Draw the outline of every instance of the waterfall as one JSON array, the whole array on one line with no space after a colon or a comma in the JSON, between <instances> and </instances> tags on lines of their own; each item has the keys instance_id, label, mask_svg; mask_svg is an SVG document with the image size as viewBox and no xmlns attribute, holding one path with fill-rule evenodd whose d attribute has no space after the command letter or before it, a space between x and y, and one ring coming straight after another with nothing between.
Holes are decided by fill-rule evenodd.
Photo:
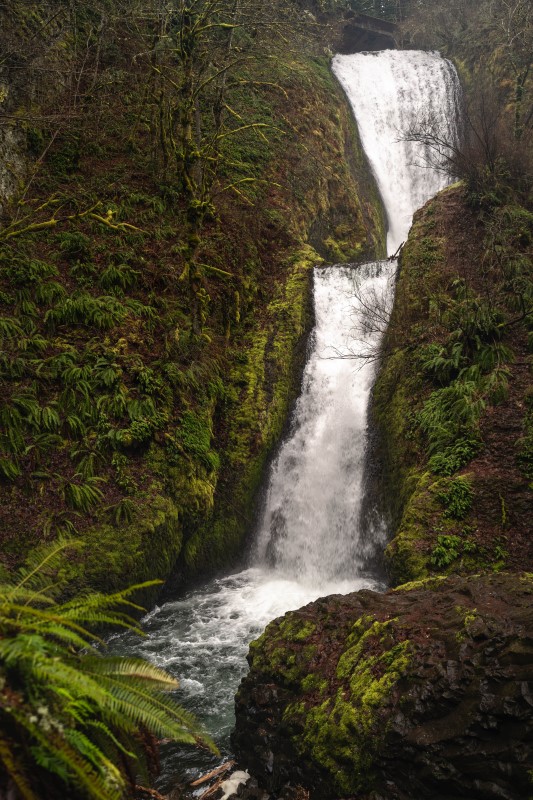
<instances>
[{"instance_id":1,"label":"waterfall","mask_svg":"<svg viewBox=\"0 0 533 800\"><path fill-rule=\"evenodd\" d=\"M250 566L237 574L219 578L151 612L142 622L147 637L140 641L129 634L116 635L110 645L118 653L137 653L176 674L181 680L181 702L197 715L226 755L233 718L233 697L239 680L246 668L245 655L249 643L271 619L327 593L344 593L362 588L382 588L376 578L364 572L364 566L382 542L366 540L360 524L368 402L375 370L372 360L337 359L338 352L376 353L382 332L365 309L374 297L390 305L396 264L388 261L357 266L343 265L314 270L315 325L300 395L293 413L289 432L272 464ZM406 237L414 211L447 183L445 175L429 168L423 148L401 140L401 133L426 118L446 137L453 137L459 84L452 66L433 53L387 51L335 57L333 67L352 104L364 147L379 186L388 219L388 250L393 253ZM171 747L163 759L162 792L170 789L177 771L191 776L210 763L207 756Z\"/></svg>"},{"instance_id":2,"label":"waterfall","mask_svg":"<svg viewBox=\"0 0 533 800\"><path fill-rule=\"evenodd\" d=\"M431 52L387 50L349 55L336 55L333 61L333 69L349 100L356 118L364 151L371 165L386 210L388 226L387 249L392 255L407 237L414 212L450 182L448 176L441 171L431 168L431 155L421 143L402 140L402 136L412 129L432 130L445 141L454 142L457 138L457 122L459 115L460 87L456 71L450 62Z\"/></svg>"},{"instance_id":3,"label":"waterfall","mask_svg":"<svg viewBox=\"0 0 533 800\"><path fill-rule=\"evenodd\" d=\"M360 535L359 519L362 499L368 400L374 377L374 361L358 361L337 356L348 352L360 355L378 350L380 331L359 329L364 312L362 302L371 292L390 301L394 265L385 262L368 264L357 270L340 266L315 270L314 283L315 325L310 353L303 377L302 390L293 415L291 429L272 467L258 538L257 560L267 559L276 572L297 579L299 583L311 585L319 595L325 583L338 582L337 592L342 590L341 583L361 576L363 565L369 554L369 545Z\"/></svg>"},{"instance_id":4,"label":"waterfall","mask_svg":"<svg viewBox=\"0 0 533 800\"><path fill-rule=\"evenodd\" d=\"M381 330L368 330L366 307L372 299L386 311L391 305L395 264L384 262L352 269L339 267L315 270L315 327L312 350L304 374L302 391L293 416L292 429L273 465L258 543L258 556L268 557L278 571L320 588L323 582L359 575L372 547L381 543L365 541L359 523L362 497L367 407L374 374L374 362L357 358L377 351ZM388 217L387 251L394 253L407 236L414 211L448 183L448 175L428 166L428 154L420 143L403 140L401 134L427 123L445 139L455 140L459 86L454 67L435 53L390 51L334 56L333 69L351 102L364 148L373 170ZM338 353L351 353L355 360L334 358Z\"/></svg>"}]
</instances>

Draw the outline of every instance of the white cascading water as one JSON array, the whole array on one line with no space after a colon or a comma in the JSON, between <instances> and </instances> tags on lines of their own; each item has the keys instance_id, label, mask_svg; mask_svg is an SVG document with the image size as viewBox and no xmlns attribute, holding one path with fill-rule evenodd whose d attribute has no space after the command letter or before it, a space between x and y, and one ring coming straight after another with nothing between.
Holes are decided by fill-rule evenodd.
<instances>
[{"instance_id":1,"label":"white cascading water","mask_svg":"<svg viewBox=\"0 0 533 800\"><path fill-rule=\"evenodd\" d=\"M386 261L358 266L346 265L314 270L314 295L316 322L301 393L292 417L291 428L272 466L250 568L212 582L154 610L142 622L147 637L139 641L131 633L114 637L110 645L115 652L140 654L181 677L180 701L197 716L227 755L229 733L233 723L233 696L246 667L245 657L249 643L271 619L325 594L344 593L362 588L382 588L376 579L364 574L363 566L382 544L378 532L370 542L361 534L360 517L363 492L368 400L374 376L374 362L335 358L339 353L376 351L382 331L374 330L362 308L374 295L392 303L395 263ZM425 166L422 147L398 140L423 114L439 121L442 136L454 137L457 112L458 81L452 66L435 54L412 51L384 51L335 57L333 67L352 104L362 140L382 196L389 224L388 249L392 254L406 237L414 211L447 183L445 176ZM208 757L171 747L163 759L162 791L169 790L177 773L191 777L209 766Z\"/></svg>"},{"instance_id":2,"label":"white cascading water","mask_svg":"<svg viewBox=\"0 0 533 800\"><path fill-rule=\"evenodd\" d=\"M311 588L316 597L332 590L338 592L352 591L361 585L362 570L370 548L375 549L378 543L362 541L359 522L363 492L367 407L374 376L374 363L337 357L350 351L375 351L379 344L380 332L359 331L361 306L370 291L390 301L394 264L378 262L355 269L341 266L315 270L314 281L315 326L310 353L303 376L302 389L293 414L291 430L272 466L257 543L257 561L268 560L275 571ZM358 329L355 343L354 327Z\"/></svg>"},{"instance_id":3,"label":"white cascading water","mask_svg":"<svg viewBox=\"0 0 533 800\"><path fill-rule=\"evenodd\" d=\"M418 129L431 129L445 141L454 142L457 137L457 123L459 115L460 86L455 69L450 62L431 52L386 50L377 52L348 55L336 55L333 61L333 70L347 95L357 120L364 151L372 167L386 211L388 224L387 247L389 254L393 254L407 237L414 212L449 183L448 176L441 171L431 168L431 155L420 143L401 140L406 133Z\"/></svg>"}]
</instances>

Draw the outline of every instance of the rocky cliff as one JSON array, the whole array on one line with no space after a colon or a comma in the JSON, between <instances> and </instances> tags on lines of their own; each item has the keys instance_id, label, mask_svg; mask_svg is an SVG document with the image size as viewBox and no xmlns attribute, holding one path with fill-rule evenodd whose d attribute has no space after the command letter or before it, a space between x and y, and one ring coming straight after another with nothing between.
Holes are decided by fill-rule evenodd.
<instances>
[{"instance_id":1,"label":"rocky cliff","mask_svg":"<svg viewBox=\"0 0 533 800\"><path fill-rule=\"evenodd\" d=\"M532 215L519 201L478 209L463 185L447 189L418 212L402 254L394 307L385 340L382 365L374 392L372 415L381 441L374 451L382 466L382 496L390 514L392 538L385 553L392 584L413 581L383 595L368 592L325 598L273 622L249 650L250 673L244 680L236 698L237 724L233 740L241 765L247 766L267 790L288 797L394 800L469 798L518 800L531 794L533 707L531 698L532 660L531 575L519 571L531 567L531 460L530 317Z\"/></svg>"},{"instance_id":2,"label":"rocky cliff","mask_svg":"<svg viewBox=\"0 0 533 800\"><path fill-rule=\"evenodd\" d=\"M519 202L507 202L482 210L472 204L463 185L444 191L418 212L401 257L395 304L385 342L383 364L375 387L372 409L374 421L381 432L386 491L382 494L391 514L393 537L386 553L392 582L399 583L437 573L460 573L507 569L530 569L533 565L531 530L532 487L531 390L531 245L533 241L533 214Z\"/></svg>"}]
</instances>

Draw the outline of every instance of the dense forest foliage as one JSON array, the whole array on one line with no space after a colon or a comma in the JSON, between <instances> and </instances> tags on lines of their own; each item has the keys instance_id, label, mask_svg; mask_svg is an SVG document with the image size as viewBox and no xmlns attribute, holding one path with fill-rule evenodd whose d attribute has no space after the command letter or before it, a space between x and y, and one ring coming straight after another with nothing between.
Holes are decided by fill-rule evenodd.
<instances>
[{"instance_id":1,"label":"dense forest foliage","mask_svg":"<svg viewBox=\"0 0 533 800\"><path fill-rule=\"evenodd\" d=\"M328 71L316 21L284 2L273 5L218 0L206 3L71 3L4 8L4 126L16 120L16 132L34 161L20 189L6 205L0 239L2 266L3 406L0 468L6 500L0 512L4 564L17 565L32 546L61 534L83 535L90 547L67 564L78 587L119 588L127 581L167 576L180 552L190 571L219 565L235 554L251 512L251 502L266 454L279 434L294 386L296 345L308 327L308 273L317 254L307 249L310 243L329 259L351 258L376 249L381 219L346 110ZM199 529L217 504L223 507L210 543ZM355 189L353 171L369 186L367 200ZM320 119L319 109L331 103L333 109Z\"/></svg>"},{"instance_id":2,"label":"dense forest foliage","mask_svg":"<svg viewBox=\"0 0 533 800\"><path fill-rule=\"evenodd\" d=\"M533 154L533 11L528 0L383 0L273 0L97 0L15 1L0 6L0 187L2 198L0 233L0 535L2 570L0 592L0 798L116 797L132 795L154 735L194 740L195 727L162 693L175 686L166 675L135 663L107 662L99 650L101 625L135 625L123 612L130 600L121 590L131 581L211 571L236 557L252 518L253 500L269 451L279 436L294 393L309 321L309 273L320 256L330 262L383 255L383 216L345 107L328 68L327 55L344 20L359 12L398 22L401 46L437 48L456 62L465 90L464 128L460 144L440 141L428 119L406 135L425 142L432 161L465 183L420 218L401 267L405 304L395 309L380 393L399 424L388 425L400 477L396 496L431 536L412 549L412 528L404 518L406 548L392 557L397 581L431 571L519 568L529 557L528 543L512 536L523 528L524 511L510 506L502 472L480 492L477 472L498 449L489 422L512 407L518 435L504 454L512 469L514 498L526 490L533 477L533 412L529 376L532 332ZM458 242L478 269L445 271ZM488 509L482 520L491 536L478 535L470 517L478 500ZM419 405L407 409L393 390L406 388ZM154 584L141 587L146 602L154 598ZM115 592L112 596L82 594L87 588ZM133 708L139 696L146 699L142 714ZM65 546L65 535L86 545ZM421 284L427 293L414 310Z\"/></svg>"}]
</instances>

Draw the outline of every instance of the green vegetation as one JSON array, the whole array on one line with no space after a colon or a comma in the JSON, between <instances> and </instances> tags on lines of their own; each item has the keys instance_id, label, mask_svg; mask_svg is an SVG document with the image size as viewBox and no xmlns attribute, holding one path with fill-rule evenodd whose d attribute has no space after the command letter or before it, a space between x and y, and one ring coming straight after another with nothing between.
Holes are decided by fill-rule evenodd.
<instances>
[{"instance_id":1,"label":"green vegetation","mask_svg":"<svg viewBox=\"0 0 533 800\"><path fill-rule=\"evenodd\" d=\"M364 792L373 779L372 767L387 732L380 720L395 703L395 686L409 671L412 646L394 619L381 622L372 615L363 615L343 632L334 628L334 652L340 652L333 674L326 674L315 667L324 660L314 641L329 654L331 647L320 613L307 619L298 611L270 624L264 634L250 645L251 671L268 682L274 680L294 701L288 702L283 711L283 729L289 732L298 757L311 764L332 781L336 792L343 795Z\"/></svg>"},{"instance_id":2,"label":"green vegetation","mask_svg":"<svg viewBox=\"0 0 533 800\"><path fill-rule=\"evenodd\" d=\"M311 268L322 256L346 259L382 252L382 213L346 104L329 71L317 24L281 0L273 5L175 0L174 13L157 2L115 2L77 3L75 16L62 1L52 21L38 3L16 3L0 10L5 51L28 51L28 66L21 70L7 58L2 74L9 89L2 110L26 121L28 152L35 161L26 181L5 205L0 238L0 481L5 500L0 509L2 560L11 569L20 564L29 550L66 532L89 543L71 573L73 593L87 587L119 589L132 581L167 577L178 563L185 575L221 567L236 555L251 518L254 496L265 460L280 434L294 394L311 319L309 296ZM35 60L61 77L56 86L39 84L38 101L30 107L35 77L29 65ZM57 127L56 120L72 100L77 110ZM281 29L290 31L294 47L287 51ZM71 100L65 87L77 84L79 93Z\"/></svg>"},{"instance_id":3,"label":"green vegetation","mask_svg":"<svg viewBox=\"0 0 533 800\"><path fill-rule=\"evenodd\" d=\"M410 661L408 640L392 644L391 629L395 626L393 621L381 623L370 617L361 617L355 624L338 663L337 676L344 681L334 695L313 708L307 710L303 735L297 746L300 752L309 753L313 761L332 774L337 791L347 794L363 791L371 785L373 761L385 737L386 729L379 724L380 710L390 702L392 690L402 676L408 672Z\"/></svg>"},{"instance_id":4,"label":"green vegetation","mask_svg":"<svg viewBox=\"0 0 533 800\"><path fill-rule=\"evenodd\" d=\"M473 494L472 487L467 477L462 476L454 479L449 482L444 490L438 497L445 509L444 516L453 519L464 519L472 506Z\"/></svg>"},{"instance_id":5,"label":"green vegetation","mask_svg":"<svg viewBox=\"0 0 533 800\"><path fill-rule=\"evenodd\" d=\"M105 656L105 644L99 633L109 627L139 630L131 614L141 610L129 597L143 585L113 594L87 594L62 603L57 598L64 578L65 557L72 556L76 543L60 543L33 555L13 579L2 577L0 584L0 790L3 794L33 800L39 797L62 798L68 793L93 800L118 800L131 795L137 783L148 782L154 765L148 760L154 737L167 737L191 746L200 741L214 749L214 745L201 736L192 717L181 709L169 695L179 684L166 672L140 659Z\"/></svg>"},{"instance_id":6,"label":"green vegetation","mask_svg":"<svg viewBox=\"0 0 533 800\"><path fill-rule=\"evenodd\" d=\"M130 625L126 584L136 580L147 603L158 589L147 578L197 574L220 568L240 551L266 458L281 432L295 389L310 323L309 276L318 259L348 260L383 254L383 215L346 105L328 69L320 25L287 0L266 3L222 0L78 0L51 4L14 0L0 8L2 51L0 101L3 122L29 160L27 174L10 159L2 158L0 252L0 543L5 575L0 612L1 794L56 798L69 793L106 798L126 796L143 776L143 740L151 733L193 742L194 726L161 692L176 685L159 671L140 663L106 660L98 638L101 624ZM386 345L386 363L376 391L376 413L388 439L387 465L398 533L388 552L396 581L454 570L500 569L519 556L510 537L524 528L524 485L531 480L531 402L523 402L531 340L531 247L533 232L527 142L531 124L527 4L492 3L518 10L513 19L486 15L491 50L479 71L452 19L456 4L322 0L311 7L330 16L350 9L403 20L406 37L451 35L446 50L457 60L468 88L494 78L501 105L471 105L472 139L450 162L467 187L454 189L420 216L403 256L397 303ZM271 653L271 663L312 698L312 713L298 700L286 711L294 745L333 773L338 792L360 793L383 732L378 721L409 666L410 648L393 621L364 618L354 626L335 675L326 677L308 667L317 655L314 625L308 621L283 630L303 654L281 646ZM37 564L40 547L68 535L82 539L87 547L59 560L61 598L39 581L43 570L9 579L29 556ZM502 412L518 432L500 461L515 470L486 477L488 421ZM456 228L468 264L456 264L439 202L471 216L467 241ZM490 116L496 118L496 152L472 144ZM479 14L469 13L467 31L480 24ZM479 248L465 246L476 231ZM88 589L116 594L86 595Z\"/></svg>"},{"instance_id":7,"label":"green vegetation","mask_svg":"<svg viewBox=\"0 0 533 800\"><path fill-rule=\"evenodd\" d=\"M387 551L393 580L400 583L425 577L432 571L474 571L509 566L509 552L516 560L516 567L521 566L521 557L508 548L508 529L526 530L529 409L528 396L529 338L533 323L530 243L533 235L533 217L528 209L517 204L494 207L480 217L467 210L465 189L459 186L447 190L419 213L404 251L395 307L385 346L386 359L375 390L375 414L385 434L384 456L395 491L392 512L397 524L396 535ZM471 246L471 231L464 227L460 214L466 214L478 231L478 244L464 261L456 252L457 240L465 250ZM499 420L507 419L507 433L498 434ZM425 284L427 296L419 295L420 279ZM406 334L406 319L412 332Z\"/></svg>"},{"instance_id":8,"label":"green vegetation","mask_svg":"<svg viewBox=\"0 0 533 800\"><path fill-rule=\"evenodd\" d=\"M434 572L472 572L524 567L530 558L526 542L530 501L530 448L531 341L533 326L533 291L531 249L533 238L533 136L533 9L527 0L470 4L448 0L444 3L402 2L401 33L412 45L438 49L456 63L465 93L465 129L460 143L438 141L430 120L423 121L408 137L425 143L439 167L460 180L418 213L402 257L394 310L385 345L384 364L375 392L375 415L383 433L383 455L392 496L391 513L397 533L386 551L394 583L426 578Z\"/></svg>"},{"instance_id":9,"label":"green vegetation","mask_svg":"<svg viewBox=\"0 0 533 800\"><path fill-rule=\"evenodd\" d=\"M375 414L384 434L384 457L392 493L391 511L397 534L387 550L393 581L403 582L424 577L435 571L478 571L512 566L519 569L529 557L524 543L530 494L530 384L533 295L531 244L533 240L531 131L533 100L532 42L533 22L531 4L522 0L469 5L450 0L443 4L403 4L402 33L414 43L437 48L455 61L464 86L466 107L465 134L459 145L437 141L427 120L411 137L425 143L440 166L462 182L451 187L417 215L404 252L391 325L386 338L384 366L375 391Z\"/></svg>"}]
</instances>

